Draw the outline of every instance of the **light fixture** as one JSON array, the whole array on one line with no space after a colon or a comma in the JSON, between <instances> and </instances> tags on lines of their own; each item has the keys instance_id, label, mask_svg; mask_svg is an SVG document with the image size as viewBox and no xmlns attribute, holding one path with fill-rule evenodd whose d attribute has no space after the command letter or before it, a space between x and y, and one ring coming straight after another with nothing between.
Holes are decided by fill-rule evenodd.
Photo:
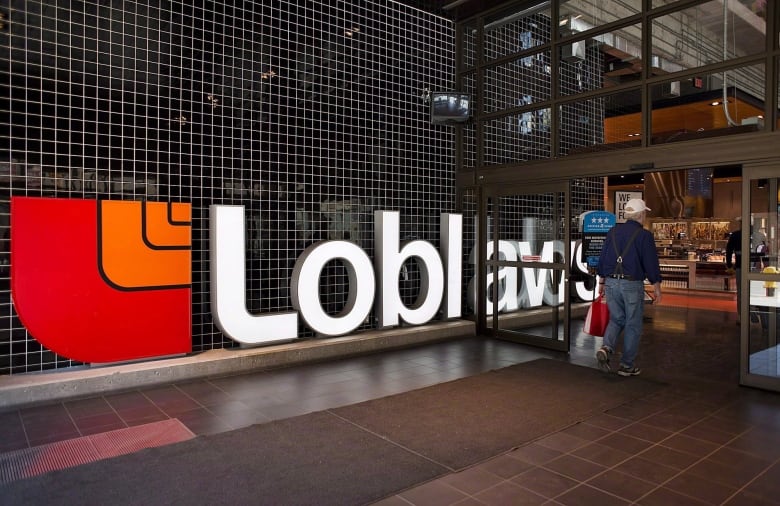
<instances>
[{"instance_id":1,"label":"light fixture","mask_svg":"<svg viewBox=\"0 0 780 506\"><path fill-rule=\"evenodd\" d=\"M351 37L356 34L360 32L360 31L359 27L354 26L350 28L345 30L344 33L347 37Z\"/></svg>"},{"instance_id":2,"label":"light fixture","mask_svg":"<svg viewBox=\"0 0 780 506\"><path fill-rule=\"evenodd\" d=\"M277 75L275 71L271 70L269 70L262 73L261 74L261 78L264 79L268 79Z\"/></svg>"},{"instance_id":3,"label":"light fixture","mask_svg":"<svg viewBox=\"0 0 780 506\"><path fill-rule=\"evenodd\" d=\"M714 101L709 105L713 106L717 106L721 104L721 102L719 101Z\"/></svg>"}]
</instances>

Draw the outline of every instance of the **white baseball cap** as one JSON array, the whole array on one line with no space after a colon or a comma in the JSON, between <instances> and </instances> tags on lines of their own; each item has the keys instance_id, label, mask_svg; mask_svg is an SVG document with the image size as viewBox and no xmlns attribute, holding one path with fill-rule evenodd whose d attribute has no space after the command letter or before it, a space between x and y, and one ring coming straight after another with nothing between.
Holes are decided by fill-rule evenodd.
<instances>
[{"instance_id":1,"label":"white baseball cap","mask_svg":"<svg viewBox=\"0 0 780 506\"><path fill-rule=\"evenodd\" d=\"M646 206L645 202L641 199L630 199L625 206L625 211L633 213L637 212L648 211L652 210Z\"/></svg>"}]
</instances>

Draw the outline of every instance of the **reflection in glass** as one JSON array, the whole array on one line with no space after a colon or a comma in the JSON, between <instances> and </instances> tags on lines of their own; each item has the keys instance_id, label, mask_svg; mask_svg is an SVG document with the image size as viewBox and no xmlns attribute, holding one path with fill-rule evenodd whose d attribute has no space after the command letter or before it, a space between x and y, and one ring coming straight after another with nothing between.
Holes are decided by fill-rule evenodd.
<instances>
[{"instance_id":1,"label":"reflection in glass","mask_svg":"<svg viewBox=\"0 0 780 506\"><path fill-rule=\"evenodd\" d=\"M537 46L548 43L550 39L550 13L549 2L539 2L537 6L521 5L486 17L484 28L484 55L486 60L491 60L515 53L530 50ZM530 66L533 60L532 56L522 58L522 63Z\"/></svg>"},{"instance_id":2,"label":"reflection in glass","mask_svg":"<svg viewBox=\"0 0 780 506\"><path fill-rule=\"evenodd\" d=\"M765 46L766 21L743 2L736 1L713 0L706 3L697 5L656 18L652 21L652 54L658 58L658 62L654 62L655 73L662 74L696 67L762 52ZM666 63L671 64L667 69Z\"/></svg>"},{"instance_id":3,"label":"reflection in glass","mask_svg":"<svg viewBox=\"0 0 780 506\"><path fill-rule=\"evenodd\" d=\"M579 32L640 13L642 8L642 0L622 0L618 2L584 2L580 0L561 0L560 5L560 17L559 24L562 30Z\"/></svg>"},{"instance_id":4,"label":"reflection in glass","mask_svg":"<svg viewBox=\"0 0 780 506\"><path fill-rule=\"evenodd\" d=\"M641 97L639 89L633 89L586 100L571 102L562 106L560 113L560 155L565 155L596 151L612 150L639 146L641 142Z\"/></svg>"},{"instance_id":5,"label":"reflection in glass","mask_svg":"<svg viewBox=\"0 0 780 506\"><path fill-rule=\"evenodd\" d=\"M780 377L780 370L778 366L778 360L780 353L777 340L780 329L780 314L777 313L780 306L780 290L772 286L773 283L777 285L778 281L761 281L751 280L750 285L750 313L749 346L749 372L753 374L776 377Z\"/></svg>"},{"instance_id":6,"label":"reflection in glass","mask_svg":"<svg viewBox=\"0 0 780 506\"><path fill-rule=\"evenodd\" d=\"M777 226L780 222L780 209L778 209L778 178L750 179L750 228L749 247L750 251L749 266L750 275L761 279L751 279L749 283L750 324L749 333L749 373L776 377L780 376L778 365L778 337L780 333L780 268L778 253L780 249L780 239Z\"/></svg>"},{"instance_id":7,"label":"reflection in glass","mask_svg":"<svg viewBox=\"0 0 780 506\"><path fill-rule=\"evenodd\" d=\"M559 71L560 91L563 96L596 89L605 88L639 80L642 72L641 33L641 25L632 25L612 32L595 36L591 38L566 44L561 48Z\"/></svg>"},{"instance_id":8,"label":"reflection in glass","mask_svg":"<svg viewBox=\"0 0 780 506\"><path fill-rule=\"evenodd\" d=\"M518 195L506 196L499 199L501 212L495 225L498 242L490 241L488 256L513 264L495 266L496 277L488 279L488 292L489 302L499 313L499 328L508 331L517 331L536 338L562 340L564 336L561 326L552 324L552 320L560 320L562 313L558 309L564 302L564 271L559 265L565 264L563 236L560 220L563 202L562 194L555 193L533 195Z\"/></svg>"},{"instance_id":9,"label":"reflection in glass","mask_svg":"<svg viewBox=\"0 0 780 506\"><path fill-rule=\"evenodd\" d=\"M485 69L484 77L485 95L492 98L488 101L483 101L483 110L488 113L501 110L509 109L542 101L549 100L551 95L549 62L550 58L550 52L546 51Z\"/></svg>"},{"instance_id":10,"label":"reflection in glass","mask_svg":"<svg viewBox=\"0 0 780 506\"><path fill-rule=\"evenodd\" d=\"M535 109L485 122L483 130L484 142L484 160L486 165L506 164L550 157L549 141L550 137L550 109L544 109ZM521 97L517 102L520 106Z\"/></svg>"},{"instance_id":11,"label":"reflection in glass","mask_svg":"<svg viewBox=\"0 0 780 506\"><path fill-rule=\"evenodd\" d=\"M705 74L693 78L668 81L652 86L651 91L653 99L652 106L652 144L657 144L739 133L755 132L764 128L765 76L765 65L753 65L713 74Z\"/></svg>"}]
</instances>

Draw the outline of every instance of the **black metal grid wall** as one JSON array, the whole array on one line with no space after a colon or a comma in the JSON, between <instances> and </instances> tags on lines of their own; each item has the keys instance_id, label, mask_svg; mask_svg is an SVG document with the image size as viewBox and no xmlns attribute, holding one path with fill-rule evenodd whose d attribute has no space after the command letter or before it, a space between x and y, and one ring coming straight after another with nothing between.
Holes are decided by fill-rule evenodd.
<instances>
[{"instance_id":1,"label":"black metal grid wall","mask_svg":"<svg viewBox=\"0 0 780 506\"><path fill-rule=\"evenodd\" d=\"M0 33L0 227L4 238L0 293L0 375L77 365L41 347L22 326L14 310L8 286L8 200L11 195L50 196L65 198L180 201L193 204L193 351L236 346L217 331L210 314L208 263L208 205L213 204L244 204L247 218L247 299L250 313L290 310L289 279L296 258L310 242L328 239L350 239L373 255L373 212L380 209L401 211L401 238L420 238L439 244L439 213L454 211L454 128L431 124L423 90L451 90L454 76L454 27L449 21L388 0L236 2L130 1L111 0L107 2L14 0L2 7L8 19ZM348 291L342 265L334 261L321 276L321 297L330 314L341 310ZM401 281L406 300L414 300L420 288L412 263ZM301 326L300 336L311 335Z\"/></svg>"}]
</instances>

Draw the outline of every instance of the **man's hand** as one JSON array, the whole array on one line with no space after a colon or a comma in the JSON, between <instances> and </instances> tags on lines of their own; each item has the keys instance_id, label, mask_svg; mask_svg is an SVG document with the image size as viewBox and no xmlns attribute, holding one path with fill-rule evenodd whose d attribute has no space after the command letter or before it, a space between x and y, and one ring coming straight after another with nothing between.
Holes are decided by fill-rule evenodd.
<instances>
[{"instance_id":1,"label":"man's hand","mask_svg":"<svg viewBox=\"0 0 780 506\"><path fill-rule=\"evenodd\" d=\"M660 283L654 283L654 304L660 304L662 298L661 285Z\"/></svg>"}]
</instances>

